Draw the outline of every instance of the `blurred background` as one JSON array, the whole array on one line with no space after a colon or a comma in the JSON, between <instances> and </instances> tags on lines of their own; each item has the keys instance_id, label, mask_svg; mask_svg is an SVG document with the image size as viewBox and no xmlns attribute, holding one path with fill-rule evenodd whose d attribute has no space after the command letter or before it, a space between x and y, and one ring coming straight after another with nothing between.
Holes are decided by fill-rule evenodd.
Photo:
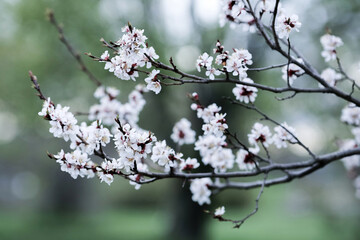
<instances>
[{"instance_id":1,"label":"blurred background","mask_svg":"<svg viewBox=\"0 0 360 240\"><path fill-rule=\"evenodd\" d=\"M336 162L304 179L266 189L260 201L260 211L239 229L232 229L232 225L216 221L202 211L225 205L227 210L226 217L240 219L253 210L258 189L236 191L228 190L212 197L212 205L200 207L192 202L187 185L182 189L182 181L160 181L143 187L138 192L127 181L117 178L110 187L96 180L72 179L68 174L61 172L58 165L46 156L46 152L55 153L68 147L63 141L53 138L48 131L48 123L37 116L42 104L31 87L27 71L32 70L38 78L44 93L58 103L70 106L72 111L83 111L96 102L92 96L96 87L79 68L76 62L58 39L58 33L47 20L45 13L47 8L53 9L57 20L63 24L66 37L80 53L89 52L99 56L104 50L98 39L117 40L121 35L121 29L129 20L136 28L144 29L150 46L154 46L163 63L173 56L176 66L190 73L195 73L195 59L205 51L211 53L217 39L221 40L227 50L233 48L247 48L252 53L255 67L285 62L282 58L268 50L261 38L255 34L250 35L239 29L219 28L218 19L220 4L218 0L91 0L83 1L61 0L0 0L0 186L0 239L166 239L359 239L360 208L352 183L341 163ZM320 55L321 49L319 39L329 27L334 35L341 36L345 44L338 52L349 75L359 80L358 70L360 29L358 25L360 17L360 2L356 0L339 1L333 0L303 0L300 5L297 1L286 1L284 7L292 13L296 13L303 24L300 32L292 35L292 41L320 71L327 67ZM194 129L199 133L201 123L190 109L186 93L197 91L204 104L217 103L222 106L231 129L244 139L255 121L260 118L255 114L230 105L221 96L232 96L231 90L233 86L209 85L168 86L157 96L150 93L146 95L147 104L140 116L140 126L151 130L161 139L165 139L171 144L170 135L173 124L183 117L192 120ZM349 128L339 122L340 112L345 103L332 96L299 95L290 100L279 102L270 94L260 92L257 101L259 107L280 122L285 121L296 128L301 140L318 154L336 150L335 139L351 137ZM85 64L105 85L118 87L121 91L120 99L125 100L135 84L117 79L110 73L103 70L103 66L83 56ZM284 86L280 69L262 73L251 73L250 77L256 82ZM306 159L306 154L297 148L279 152L274 147L270 153L279 162ZM309 86L318 86L304 76L297 84ZM188 156L199 157L190 147L182 150Z\"/></svg>"}]
</instances>

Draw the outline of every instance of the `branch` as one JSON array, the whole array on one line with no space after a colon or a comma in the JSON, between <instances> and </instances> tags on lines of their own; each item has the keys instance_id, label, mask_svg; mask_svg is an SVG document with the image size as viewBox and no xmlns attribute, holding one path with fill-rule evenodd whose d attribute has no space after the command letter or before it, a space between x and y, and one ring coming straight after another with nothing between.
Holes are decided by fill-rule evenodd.
<instances>
[{"instance_id":1,"label":"branch","mask_svg":"<svg viewBox=\"0 0 360 240\"><path fill-rule=\"evenodd\" d=\"M56 28L59 34L59 38L61 42L65 45L67 49L70 53L76 60L80 66L82 71L87 75L90 80L94 82L97 86L101 86L102 85L100 81L93 75L85 65L79 53L74 49L65 36L63 30L62 26L59 25L56 19L52 10L47 10L47 15L51 24Z\"/></svg>"},{"instance_id":2,"label":"branch","mask_svg":"<svg viewBox=\"0 0 360 240\"><path fill-rule=\"evenodd\" d=\"M33 75L32 71L29 71L29 73L30 79L33 84L33 88L37 91L37 95L41 100L45 100L47 99L43 94L40 88L40 85L38 84L37 77L34 75Z\"/></svg>"}]
</instances>

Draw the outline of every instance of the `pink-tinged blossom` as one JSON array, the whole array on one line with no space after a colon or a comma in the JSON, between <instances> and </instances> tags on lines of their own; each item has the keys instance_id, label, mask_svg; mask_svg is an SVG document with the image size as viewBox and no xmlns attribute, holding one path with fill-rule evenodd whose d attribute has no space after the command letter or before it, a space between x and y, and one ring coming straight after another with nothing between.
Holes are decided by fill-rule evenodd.
<instances>
[{"instance_id":1,"label":"pink-tinged blossom","mask_svg":"<svg viewBox=\"0 0 360 240\"><path fill-rule=\"evenodd\" d=\"M250 171L256 168L256 166L254 158L254 154L243 149L241 149L237 152L236 157L236 163L237 163L240 170Z\"/></svg>"},{"instance_id":2,"label":"pink-tinged blossom","mask_svg":"<svg viewBox=\"0 0 360 240\"><path fill-rule=\"evenodd\" d=\"M191 129L191 122L185 118L182 118L181 120L174 125L172 134L171 135L171 139L176 143L180 145L187 144L193 144L195 141L195 131Z\"/></svg>"},{"instance_id":3,"label":"pink-tinged blossom","mask_svg":"<svg viewBox=\"0 0 360 240\"><path fill-rule=\"evenodd\" d=\"M284 38L288 39L291 31L294 30L298 32L299 32L299 28L300 28L302 24L298 21L298 16L294 14L290 16L288 16L284 14L281 14L277 16L275 24L275 30L278 35L279 38Z\"/></svg>"},{"instance_id":4,"label":"pink-tinged blossom","mask_svg":"<svg viewBox=\"0 0 360 240\"><path fill-rule=\"evenodd\" d=\"M354 104L349 104L349 105L342 109L341 120L342 121L350 125L354 125L358 126L360 123L360 108L355 106Z\"/></svg>"},{"instance_id":5,"label":"pink-tinged blossom","mask_svg":"<svg viewBox=\"0 0 360 240\"><path fill-rule=\"evenodd\" d=\"M161 85L160 81L157 76L160 72L161 71L157 70L154 69L146 79L145 77L145 82L147 83L147 87L146 88L151 91L155 92L155 94L158 94L161 90Z\"/></svg>"},{"instance_id":6,"label":"pink-tinged blossom","mask_svg":"<svg viewBox=\"0 0 360 240\"><path fill-rule=\"evenodd\" d=\"M326 62L333 60L335 60L337 55L336 48L341 46L343 45L343 41L339 37L332 35L328 34L324 34L320 39L320 41L322 45L324 50L321 52L322 58L323 56Z\"/></svg>"},{"instance_id":7,"label":"pink-tinged blossom","mask_svg":"<svg viewBox=\"0 0 360 240\"><path fill-rule=\"evenodd\" d=\"M269 147L269 146L272 142L271 132L270 131L268 127L263 125L260 123L255 123L252 129L250 134L248 134L248 139L250 144L255 145L261 144L265 147Z\"/></svg>"},{"instance_id":8,"label":"pink-tinged blossom","mask_svg":"<svg viewBox=\"0 0 360 240\"><path fill-rule=\"evenodd\" d=\"M287 65L282 68L282 74L283 72L282 79L287 82L287 81L289 77L289 84L292 85L295 79L297 79L300 74L301 76L304 72L304 70L297 65L293 63L290 63L288 67ZM304 63L302 59L300 58L297 59L298 62L303 64Z\"/></svg>"},{"instance_id":9,"label":"pink-tinged blossom","mask_svg":"<svg viewBox=\"0 0 360 240\"><path fill-rule=\"evenodd\" d=\"M102 57L100 57L102 61L100 62L107 61L108 61L110 56L108 52L108 50L107 50L100 56Z\"/></svg>"},{"instance_id":10,"label":"pink-tinged blossom","mask_svg":"<svg viewBox=\"0 0 360 240\"><path fill-rule=\"evenodd\" d=\"M210 178L203 178L199 179L196 179L192 180L190 186L190 190L192 194L192 199L194 202L198 202L199 205L208 204L210 204L211 203L210 198L211 192L208 187L208 186L212 184L212 182Z\"/></svg>"},{"instance_id":11,"label":"pink-tinged blossom","mask_svg":"<svg viewBox=\"0 0 360 240\"><path fill-rule=\"evenodd\" d=\"M289 126L286 122L285 122L280 125L282 126L276 126L274 129L273 141L276 147L280 149L281 148L286 148L287 146L287 142L294 143L296 143L296 139L291 135L292 133L295 137L296 135L296 133L294 128ZM287 129L288 131L284 130Z\"/></svg>"},{"instance_id":12,"label":"pink-tinged blossom","mask_svg":"<svg viewBox=\"0 0 360 240\"><path fill-rule=\"evenodd\" d=\"M255 102L255 97L256 99L258 89L255 87L240 84L236 84L236 86L232 91L236 98L238 100L241 102L245 102L246 104L250 102L253 103ZM250 78L246 78L241 81L248 83L255 83Z\"/></svg>"},{"instance_id":13,"label":"pink-tinged blossom","mask_svg":"<svg viewBox=\"0 0 360 240\"><path fill-rule=\"evenodd\" d=\"M201 67L205 68L206 69L211 68L212 63L213 59L213 57L212 56L208 56L210 55L206 52L199 56L199 57L196 62L196 66L198 71L201 72Z\"/></svg>"},{"instance_id":14,"label":"pink-tinged blossom","mask_svg":"<svg viewBox=\"0 0 360 240\"><path fill-rule=\"evenodd\" d=\"M334 69L328 68L321 72L321 78L325 80L325 81L329 86L334 87L336 85L336 81L340 79L341 79L341 74L337 73ZM321 87L323 87L323 85L321 84L318 85Z\"/></svg>"}]
</instances>

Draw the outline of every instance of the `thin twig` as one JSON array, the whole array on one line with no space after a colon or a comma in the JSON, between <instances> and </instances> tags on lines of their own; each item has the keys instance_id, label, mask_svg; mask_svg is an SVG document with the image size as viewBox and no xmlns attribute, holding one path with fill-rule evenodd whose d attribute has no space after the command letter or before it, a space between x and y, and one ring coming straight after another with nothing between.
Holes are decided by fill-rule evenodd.
<instances>
[{"instance_id":1,"label":"thin twig","mask_svg":"<svg viewBox=\"0 0 360 240\"><path fill-rule=\"evenodd\" d=\"M59 34L59 38L61 42L65 45L67 49L70 53L76 60L80 66L82 71L87 75L90 80L94 82L97 86L101 86L102 85L100 81L93 75L85 65L80 55L73 47L69 42L65 36L63 30L62 26L59 25L56 19L52 10L47 10L47 15L51 24L56 28Z\"/></svg>"}]
</instances>

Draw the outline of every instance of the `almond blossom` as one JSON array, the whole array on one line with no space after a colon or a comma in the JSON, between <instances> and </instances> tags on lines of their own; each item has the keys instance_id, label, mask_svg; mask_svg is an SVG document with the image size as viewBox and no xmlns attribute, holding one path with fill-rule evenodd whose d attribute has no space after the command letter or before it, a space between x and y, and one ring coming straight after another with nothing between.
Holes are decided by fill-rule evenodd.
<instances>
[{"instance_id":1,"label":"almond blossom","mask_svg":"<svg viewBox=\"0 0 360 240\"><path fill-rule=\"evenodd\" d=\"M336 83L337 80L341 79L341 74L337 73L334 69L328 68L324 70L323 70L321 74L321 78L323 78L328 85L332 87L334 87ZM321 87L323 87L323 85L321 84L318 85Z\"/></svg>"},{"instance_id":2,"label":"almond blossom","mask_svg":"<svg viewBox=\"0 0 360 240\"><path fill-rule=\"evenodd\" d=\"M294 143L296 143L297 142L295 138L294 139L295 133L295 129L289 126L287 126L289 125L285 122L280 125L282 126L276 126L274 129L273 142L277 148L286 148L287 146L287 142Z\"/></svg>"},{"instance_id":3,"label":"almond blossom","mask_svg":"<svg viewBox=\"0 0 360 240\"><path fill-rule=\"evenodd\" d=\"M320 41L322 45L324 50L321 52L322 58L323 56L326 62L333 60L335 60L337 55L336 48L341 46L343 45L343 41L338 37L327 33L320 38Z\"/></svg>"},{"instance_id":4,"label":"almond blossom","mask_svg":"<svg viewBox=\"0 0 360 240\"><path fill-rule=\"evenodd\" d=\"M209 190L208 186L212 184L212 182L210 178L202 178L200 179L196 179L192 180L190 186L190 190L192 194L192 200L196 202L200 205L206 204L210 204L211 201L210 200L211 191Z\"/></svg>"},{"instance_id":5,"label":"almond blossom","mask_svg":"<svg viewBox=\"0 0 360 240\"><path fill-rule=\"evenodd\" d=\"M284 14L279 14L276 19L275 26L275 30L278 35L279 38L284 38L288 39L290 34L292 30L299 32L299 28L300 28L302 24L298 21L298 16L294 14L290 16L288 16L283 13Z\"/></svg>"},{"instance_id":6,"label":"almond blossom","mask_svg":"<svg viewBox=\"0 0 360 240\"><path fill-rule=\"evenodd\" d=\"M236 84L236 86L232 91L236 98L238 100L241 102L245 102L246 104L250 102L253 103L255 102L255 97L256 99L258 89L254 87L240 84ZM248 83L255 83L250 78L246 78L241 81Z\"/></svg>"},{"instance_id":7,"label":"almond blossom","mask_svg":"<svg viewBox=\"0 0 360 240\"><path fill-rule=\"evenodd\" d=\"M195 141L195 131L191 129L191 122L185 118L182 118L181 120L174 125L172 134L170 136L173 141L181 146L181 145L186 144L193 144Z\"/></svg>"},{"instance_id":8,"label":"almond blossom","mask_svg":"<svg viewBox=\"0 0 360 240\"><path fill-rule=\"evenodd\" d=\"M145 81L147 84L146 88L151 91L155 92L155 94L158 94L161 90L161 85L160 81L157 76L160 72L161 71L157 70L154 69L146 79L145 77Z\"/></svg>"},{"instance_id":9,"label":"almond blossom","mask_svg":"<svg viewBox=\"0 0 360 240\"><path fill-rule=\"evenodd\" d=\"M304 70L294 63L290 63L290 64L283 67L282 70L283 76L282 74L282 79L287 82L289 79L289 84L292 85L293 85L294 80L298 78L298 76L303 74L304 72ZM298 62L303 64L304 63L302 59L300 58L297 59Z\"/></svg>"},{"instance_id":10,"label":"almond blossom","mask_svg":"<svg viewBox=\"0 0 360 240\"><path fill-rule=\"evenodd\" d=\"M271 133L268 127L263 125L260 123L255 123L252 129L250 134L248 134L248 139L250 144L254 145L258 145L258 143L260 143L265 147L269 147L273 140L272 141Z\"/></svg>"}]
</instances>

